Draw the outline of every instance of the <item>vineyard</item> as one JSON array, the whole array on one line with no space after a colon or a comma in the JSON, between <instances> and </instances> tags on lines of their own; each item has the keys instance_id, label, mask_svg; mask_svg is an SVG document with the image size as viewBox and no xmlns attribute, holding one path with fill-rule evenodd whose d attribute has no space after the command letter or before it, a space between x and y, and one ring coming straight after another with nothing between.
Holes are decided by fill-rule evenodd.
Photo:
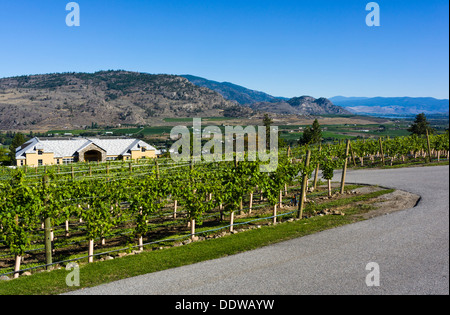
<instances>
[{"instance_id":1,"label":"vineyard","mask_svg":"<svg viewBox=\"0 0 450 315\"><path fill-rule=\"evenodd\" d=\"M123 161L97 164L80 164L16 169L2 168L0 174L0 275L12 275L16 277L26 270L50 269L54 265L74 261L92 262L97 259L124 252L149 250L197 240L201 237L211 238L225 230L233 232L237 226L267 223L273 224L293 218L304 219L308 216L306 212L307 198L316 192L320 178L327 182L324 196L335 196L336 190L332 189L331 182L335 170L343 169L341 182L337 192L343 195L345 187L345 171L347 167L367 167L418 162L431 162L449 158L449 133L442 135L431 135L426 138L414 136L385 139L349 141L330 145L289 148L279 152L278 167L274 173L260 172L260 162L249 161L244 157L222 162L175 163L169 159L145 160L130 162Z\"/></svg>"}]
</instances>

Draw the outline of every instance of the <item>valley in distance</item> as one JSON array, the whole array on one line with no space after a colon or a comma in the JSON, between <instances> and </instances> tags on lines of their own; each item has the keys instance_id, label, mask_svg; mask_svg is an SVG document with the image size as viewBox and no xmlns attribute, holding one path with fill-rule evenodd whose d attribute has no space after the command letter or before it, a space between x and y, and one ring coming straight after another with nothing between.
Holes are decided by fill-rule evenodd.
<instances>
[{"instance_id":1,"label":"valley in distance","mask_svg":"<svg viewBox=\"0 0 450 315\"><path fill-rule=\"evenodd\" d=\"M298 140L304 127L310 126L316 117L323 128L325 140L338 140L347 138L408 135L406 130L413 120L415 111L421 110L431 117L430 121L438 131L444 131L448 126L448 100L420 99L414 108L414 99L379 100L378 115L383 116L382 106L390 111L397 106L409 106L412 112L402 111L402 117L378 117L363 115L368 113L354 111L363 101L365 111L373 105L368 98L349 98L339 97L328 99L321 97L302 96L291 98L277 97L230 83L213 81L190 75L151 74L118 70L92 73L61 73L23 76L0 79L0 132L20 132L43 136L124 136L144 138L155 141L161 147L168 138L171 128L178 125L191 126L193 117L203 118L202 125L261 125L265 113L269 114L275 125L279 126L280 136L289 144ZM445 111L441 112L428 111L429 107Z\"/></svg>"}]
</instances>

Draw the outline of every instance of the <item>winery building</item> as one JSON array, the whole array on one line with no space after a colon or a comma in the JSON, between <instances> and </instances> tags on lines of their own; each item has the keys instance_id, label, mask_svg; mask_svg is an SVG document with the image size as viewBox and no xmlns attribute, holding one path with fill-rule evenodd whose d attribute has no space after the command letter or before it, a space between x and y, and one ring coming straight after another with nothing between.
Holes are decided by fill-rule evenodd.
<instances>
[{"instance_id":1,"label":"winery building","mask_svg":"<svg viewBox=\"0 0 450 315\"><path fill-rule=\"evenodd\" d=\"M16 156L17 166L35 166L48 165L69 164L79 162L103 162L117 160L133 160L145 158L156 158L160 152L150 145L143 141L138 139L111 139L81 138L65 139L61 140L47 139L43 140L35 137L16 149Z\"/></svg>"}]
</instances>

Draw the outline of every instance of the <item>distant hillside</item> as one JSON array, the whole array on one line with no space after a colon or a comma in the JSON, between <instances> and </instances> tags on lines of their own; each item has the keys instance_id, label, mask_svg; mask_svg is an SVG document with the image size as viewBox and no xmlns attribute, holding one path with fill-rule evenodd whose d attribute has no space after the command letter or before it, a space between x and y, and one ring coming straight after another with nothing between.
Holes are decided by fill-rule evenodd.
<instances>
[{"instance_id":1,"label":"distant hillside","mask_svg":"<svg viewBox=\"0 0 450 315\"><path fill-rule=\"evenodd\" d=\"M205 87L215 91L221 94L225 99L233 101L241 105L250 105L259 102L277 102L285 98L278 98L270 95L263 92L252 90L232 83L226 82L220 82L214 81L199 77L190 75L183 75L181 76L187 79L194 84L198 86Z\"/></svg>"},{"instance_id":2,"label":"distant hillside","mask_svg":"<svg viewBox=\"0 0 450 315\"><path fill-rule=\"evenodd\" d=\"M326 98L322 98L316 99L310 96L294 97L286 101L281 101L272 103L268 102L255 103L250 106L253 110L263 112L271 112L279 114L298 115L330 115L328 114L337 115L351 115L352 113L341 107L336 106Z\"/></svg>"},{"instance_id":3,"label":"distant hillside","mask_svg":"<svg viewBox=\"0 0 450 315\"><path fill-rule=\"evenodd\" d=\"M0 129L6 130L17 129L21 130L45 128L53 129L66 128L72 129L90 125L94 123L101 125L134 124L146 124L158 119L170 117L200 117L232 115L247 115L251 112L250 108L245 108L225 99L218 93L209 89L196 86L183 77L171 75L159 75L122 71L102 71L94 73L70 73L24 76L0 79Z\"/></svg>"},{"instance_id":4,"label":"distant hillside","mask_svg":"<svg viewBox=\"0 0 450 315\"><path fill-rule=\"evenodd\" d=\"M373 98L355 97L347 97L338 96L329 99L336 105L341 106L354 113L360 114L379 115L416 115L422 112L426 114L449 113L449 100L441 100L429 97L418 98L408 97L396 97L392 98L378 97Z\"/></svg>"},{"instance_id":5,"label":"distant hillside","mask_svg":"<svg viewBox=\"0 0 450 315\"><path fill-rule=\"evenodd\" d=\"M335 105L329 100L325 98L320 98L316 99L312 97L308 96L303 96L301 97L296 97L291 99L287 101L292 107L297 108L300 112L304 113L320 115L325 114L334 114L341 115L352 114L341 107Z\"/></svg>"},{"instance_id":6,"label":"distant hillside","mask_svg":"<svg viewBox=\"0 0 450 315\"><path fill-rule=\"evenodd\" d=\"M352 113L340 107L336 106L331 102L324 98L315 99L315 98L308 96L297 97L292 99L272 96L263 92L251 90L241 86L226 82L221 83L190 75L182 75L191 82L199 86L208 88L219 93L225 98L244 106L248 106L257 111L265 112L269 112L281 114L306 115L340 114L342 115L350 114Z\"/></svg>"}]
</instances>

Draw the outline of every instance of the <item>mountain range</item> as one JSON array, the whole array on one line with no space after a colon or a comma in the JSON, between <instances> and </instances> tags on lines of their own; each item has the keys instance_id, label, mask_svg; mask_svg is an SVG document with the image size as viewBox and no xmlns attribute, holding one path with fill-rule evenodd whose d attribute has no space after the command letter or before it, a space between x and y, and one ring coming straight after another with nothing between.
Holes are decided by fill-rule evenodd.
<instances>
[{"instance_id":1,"label":"mountain range","mask_svg":"<svg viewBox=\"0 0 450 315\"><path fill-rule=\"evenodd\" d=\"M339 96L330 98L330 99L334 104L345 108L353 113L379 116L379 115L402 116L416 115L420 113L431 114L449 114L449 99L437 99L429 97L375 97L371 98L367 97L347 97Z\"/></svg>"},{"instance_id":2,"label":"mountain range","mask_svg":"<svg viewBox=\"0 0 450 315\"><path fill-rule=\"evenodd\" d=\"M266 93L249 89L229 82L217 82L190 75L151 74L119 70L90 73L59 73L13 77L0 79L0 130L25 130L72 129L83 128L94 123L101 126L132 125L142 125L160 123L166 118L183 117L249 117L255 114L266 112L287 115L340 115L365 114L378 116L384 114L389 115L393 114L400 115L424 113L448 113L449 100L438 100L431 98L358 98L336 97L328 99L305 96L290 98L272 96Z\"/></svg>"},{"instance_id":3,"label":"mountain range","mask_svg":"<svg viewBox=\"0 0 450 315\"><path fill-rule=\"evenodd\" d=\"M324 98L315 99L309 96L295 97L290 99L285 97L276 97L263 92L251 90L241 86L227 82L218 82L195 76L189 75L182 75L191 82L199 86L208 88L219 93L226 99L237 103L243 106L247 106L255 110L272 112L281 114L320 115L328 114L345 115L350 115L355 114L360 115L383 116L412 116L420 113L431 114L448 114L449 110L449 99L442 100L429 97L352 97L336 96L328 99Z\"/></svg>"},{"instance_id":4,"label":"mountain range","mask_svg":"<svg viewBox=\"0 0 450 315\"><path fill-rule=\"evenodd\" d=\"M255 111L268 112L290 115L321 115L326 114L347 115L351 115L352 113L339 106L335 106L332 102L324 98L317 99L310 96L305 96L290 98L280 97L276 97L263 92L253 90L228 82L218 82L195 76L189 75L181 75L194 84L203 87L213 90L221 94L224 98L242 106L249 107Z\"/></svg>"},{"instance_id":5,"label":"mountain range","mask_svg":"<svg viewBox=\"0 0 450 315\"><path fill-rule=\"evenodd\" d=\"M185 117L244 116L252 113L251 109L237 105L233 102L225 99L218 93L209 89L196 86L183 77L172 75L155 75L124 71L102 71L94 73L62 73L5 78L0 79L0 130L21 130L58 129L62 128L73 129L89 126L93 123L104 126L147 124L170 117Z\"/></svg>"},{"instance_id":6,"label":"mountain range","mask_svg":"<svg viewBox=\"0 0 450 315\"><path fill-rule=\"evenodd\" d=\"M311 97L302 97L290 99L274 97L262 92L255 91L229 83L217 83L196 77L161 74L150 74L120 70L116 71L111 70L92 73L59 73L13 77L0 79L0 130L78 129L95 124L103 126L130 125L142 125L160 123L164 118L185 117L248 117L259 112L267 112L288 114L309 115L328 113L349 113L325 99L315 99Z\"/></svg>"},{"instance_id":7,"label":"mountain range","mask_svg":"<svg viewBox=\"0 0 450 315\"><path fill-rule=\"evenodd\" d=\"M180 75L187 79L192 83L198 86L205 87L215 91L219 93L226 99L234 101L241 105L248 105L260 102L277 102L281 100L288 100L288 98L276 97L270 95L266 93L249 89L229 82L219 82L191 75Z\"/></svg>"}]
</instances>

